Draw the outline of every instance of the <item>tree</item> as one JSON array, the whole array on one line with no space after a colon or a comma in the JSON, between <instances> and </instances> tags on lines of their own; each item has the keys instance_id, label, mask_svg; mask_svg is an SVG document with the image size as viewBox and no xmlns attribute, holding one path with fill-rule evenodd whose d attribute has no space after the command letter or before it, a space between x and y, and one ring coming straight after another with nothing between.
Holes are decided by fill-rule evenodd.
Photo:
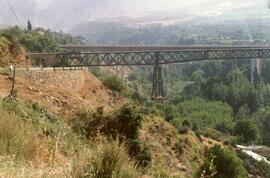
<instances>
[{"instance_id":1,"label":"tree","mask_svg":"<svg viewBox=\"0 0 270 178\"><path fill-rule=\"evenodd\" d=\"M32 31L32 25L30 21L28 19L28 23L27 27L28 31Z\"/></svg>"},{"instance_id":2,"label":"tree","mask_svg":"<svg viewBox=\"0 0 270 178\"><path fill-rule=\"evenodd\" d=\"M205 80L204 77L204 71L200 69L197 69L197 70L193 72L192 76L192 80L196 82L196 83L200 83L204 81Z\"/></svg>"},{"instance_id":3,"label":"tree","mask_svg":"<svg viewBox=\"0 0 270 178\"><path fill-rule=\"evenodd\" d=\"M263 144L269 145L270 147L270 110L269 106L268 108L263 109L258 112L259 117L258 121L260 125L260 128L262 140Z\"/></svg>"},{"instance_id":4,"label":"tree","mask_svg":"<svg viewBox=\"0 0 270 178\"><path fill-rule=\"evenodd\" d=\"M208 101L201 98L191 98L193 99L189 100L179 103L176 107L175 112L177 112L177 116L178 116L184 120L188 120L189 121L193 124L198 124L198 126L203 127L207 127L215 129L218 128L222 125L222 129L219 130L226 133L231 131L233 127L233 120L231 116L232 114L232 109L228 104L220 102L221 101ZM178 127L180 126L175 126Z\"/></svg>"},{"instance_id":5,"label":"tree","mask_svg":"<svg viewBox=\"0 0 270 178\"><path fill-rule=\"evenodd\" d=\"M242 142L243 141L245 143L249 143L256 140L258 136L258 128L256 124L249 120L241 120L237 122L234 128L234 133L235 135L240 136Z\"/></svg>"}]
</instances>

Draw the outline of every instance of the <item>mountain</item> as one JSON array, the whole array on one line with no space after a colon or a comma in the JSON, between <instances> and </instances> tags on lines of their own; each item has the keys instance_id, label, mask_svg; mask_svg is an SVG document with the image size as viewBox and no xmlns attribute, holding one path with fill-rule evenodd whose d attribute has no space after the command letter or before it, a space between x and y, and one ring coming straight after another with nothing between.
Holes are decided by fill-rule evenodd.
<instances>
[{"instance_id":1,"label":"mountain","mask_svg":"<svg viewBox=\"0 0 270 178\"><path fill-rule=\"evenodd\" d=\"M270 36L267 29L270 29L270 13L266 1L262 0L258 1L245 1L241 0L237 2L232 1L218 2L212 0L202 2L191 8L191 6L187 6L185 11L180 8L168 11L167 10L145 14L141 16L126 16L98 19L94 19L81 23L73 28L70 32L73 34L83 36L93 43L100 44L115 44L128 45L133 44L140 45L168 45L183 44L187 45L195 43L197 44L204 43L222 44L223 43L237 43L240 41L244 43L248 42L252 43L257 40L264 43Z\"/></svg>"},{"instance_id":2,"label":"mountain","mask_svg":"<svg viewBox=\"0 0 270 178\"><path fill-rule=\"evenodd\" d=\"M121 22L125 16L128 20L128 24L134 24L136 25L158 23L169 24L200 16L211 20L211 17L236 18L247 18L257 16L268 16L267 0L260 0L256 1L252 0L238 0L237 2L233 0L222 1L216 0L189 0L188 2L183 0L170 0L170 2L163 0L129 0L125 1L121 0L79 0L75 1L71 0L59 0L55 1L51 0L27 0L23 1L15 0L5 0L0 5L1 10L0 15L0 24L6 24L11 25L20 23L23 27L29 18L34 26L41 26L51 28L55 30L74 31L73 29L85 25L94 21L98 22L103 21L113 21L116 19ZM13 12L14 10L18 17L17 21Z\"/></svg>"},{"instance_id":3,"label":"mountain","mask_svg":"<svg viewBox=\"0 0 270 178\"><path fill-rule=\"evenodd\" d=\"M163 0L129 0L125 1L119 0L77 0L76 2L72 0L60 0L56 1L50 0L28 0L24 1L12 0L5 0L0 6L1 10L0 25L10 25L19 24L25 28L29 18L34 27L41 26L55 30L62 30L77 36L83 36L92 43L101 44L145 44L149 45L176 44L209 43L222 43L224 38L230 41L256 41L258 36L261 41L267 42L269 34L268 33L270 18L270 11L265 0L240 0L236 1L232 0L221 1L217 0L191 0L187 2L183 0L171 0L170 2Z\"/></svg>"}]
</instances>

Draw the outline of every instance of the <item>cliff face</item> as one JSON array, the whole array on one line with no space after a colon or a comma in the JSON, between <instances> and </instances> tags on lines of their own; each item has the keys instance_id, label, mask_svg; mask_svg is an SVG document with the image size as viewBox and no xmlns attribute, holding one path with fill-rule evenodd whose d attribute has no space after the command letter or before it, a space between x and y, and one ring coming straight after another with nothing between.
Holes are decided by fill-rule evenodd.
<instances>
[{"instance_id":1,"label":"cliff face","mask_svg":"<svg viewBox=\"0 0 270 178\"><path fill-rule=\"evenodd\" d=\"M7 67L10 65L15 65L18 67L25 67L30 64L30 62L26 53L24 49L20 47L18 47L10 42L5 38L4 37L0 37L0 67Z\"/></svg>"}]
</instances>

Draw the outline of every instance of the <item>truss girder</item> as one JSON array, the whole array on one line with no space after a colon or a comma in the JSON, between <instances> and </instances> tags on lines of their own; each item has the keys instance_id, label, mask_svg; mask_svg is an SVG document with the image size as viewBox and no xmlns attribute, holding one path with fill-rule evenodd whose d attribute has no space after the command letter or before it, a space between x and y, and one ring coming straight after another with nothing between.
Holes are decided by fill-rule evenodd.
<instances>
[{"instance_id":1,"label":"truss girder","mask_svg":"<svg viewBox=\"0 0 270 178\"><path fill-rule=\"evenodd\" d=\"M131 52L127 51L117 52L72 52L66 53L44 54L30 54L33 59L42 58L46 62L46 57L54 55L57 65L64 66L109 66L148 65L155 65L156 56L159 55L159 64L182 63L191 62L195 61L212 60L240 59L268 58L270 58L270 48L220 48L214 49L192 49L164 51L145 51Z\"/></svg>"}]
</instances>

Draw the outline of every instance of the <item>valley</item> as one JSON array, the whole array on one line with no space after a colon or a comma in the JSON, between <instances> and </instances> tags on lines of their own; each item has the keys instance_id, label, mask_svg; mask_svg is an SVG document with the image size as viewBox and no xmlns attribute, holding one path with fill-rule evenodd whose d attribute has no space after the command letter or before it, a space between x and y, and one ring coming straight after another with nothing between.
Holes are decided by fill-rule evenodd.
<instances>
[{"instance_id":1,"label":"valley","mask_svg":"<svg viewBox=\"0 0 270 178\"><path fill-rule=\"evenodd\" d=\"M126 0L77 1L29 0L24 1L6 0L1 4L0 20L0 178L167 178L270 178L270 46L270 12L267 0L241 0L237 1L199 0L173 0L169 2L164 0Z\"/></svg>"}]
</instances>

